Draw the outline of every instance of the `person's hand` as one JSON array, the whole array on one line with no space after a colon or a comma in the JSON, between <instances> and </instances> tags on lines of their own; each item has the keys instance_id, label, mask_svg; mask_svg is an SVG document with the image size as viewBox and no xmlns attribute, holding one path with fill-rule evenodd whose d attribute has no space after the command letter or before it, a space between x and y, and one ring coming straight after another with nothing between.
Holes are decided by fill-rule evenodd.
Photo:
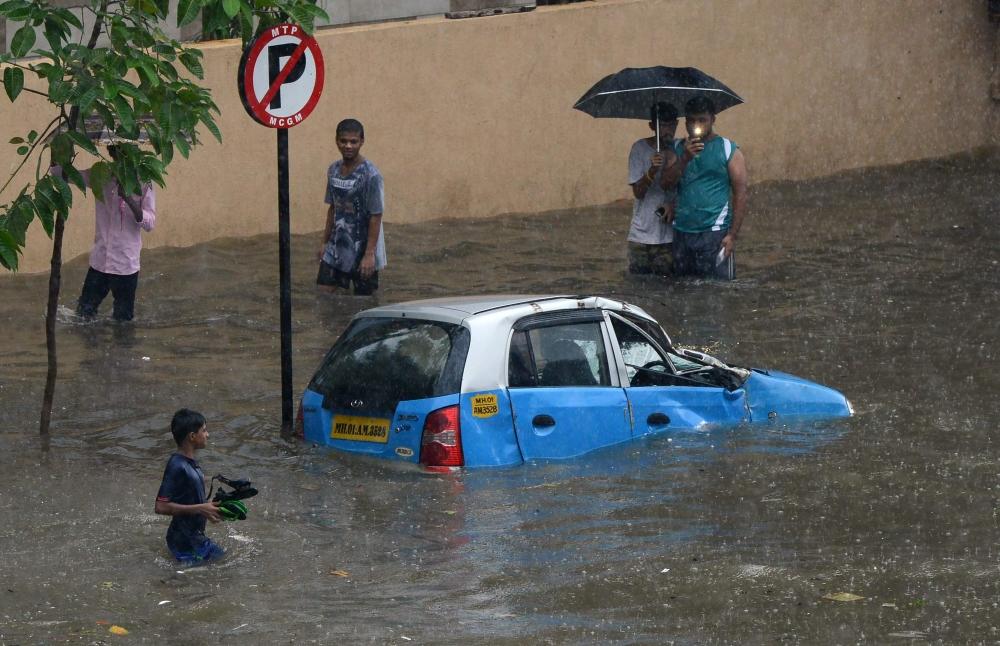
<instances>
[{"instance_id":1,"label":"person's hand","mask_svg":"<svg viewBox=\"0 0 1000 646\"><path fill-rule=\"evenodd\" d=\"M652 156L651 163L650 174L655 174L656 171L663 166L665 158L663 154L658 152Z\"/></svg>"},{"instance_id":2,"label":"person's hand","mask_svg":"<svg viewBox=\"0 0 1000 646\"><path fill-rule=\"evenodd\" d=\"M684 143L684 157L686 161L690 161L702 151L704 150L704 143L700 137L688 137Z\"/></svg>"},{"instance_id":3,"label":"person's hand","mask_svg":"<svg viewBox=\"0 0 1000 646\"><path fill-rule=\"evenodd\" d=\"M675 206L673 202L666 202L659 208L663 211L661 216L667 224L671 224L674 220L675 216Z\"/></svg>"},{"instance_id":4,"label":"person's hand","mask_svg":"<svg viewBox=\"0 0 1000 646\"><path fill-rule=\"evenodd\" d=\"M722 247L725 251L725 257L729 258L728 257L732 255L735 245L736 238L735 234L729 233L723 238L721 243Z\"/></svg>"},{"instance_id":5,"label":"person's hand","mask_svg":"<svg viewBox=\"0 0 1000 646\"><path fill-rule=\"evenodd\" d=\"M371 277L375 270L375 259L374 250L370 250L365 253L359 268L361 276L366 279Z\"/></svg>"},{"instance_id":6,"label":"person's hand","mask_svg":"<svg viewBox=\"0 0 1000 646\"><path fill-rule=\"evenodd\" d=\"M317 254L317 260L322 261L325 251L326 245L324 244L318 249Z\"/></svg>"},{"instance_id":7,"label":"person's hand","mask_svg":"<svg viewBox=\"0 0 1000 646\"><path fill-rule=\"evenodd\" d=\"M214 502L209 502L198 505L199 514L205 517L212 522L218 522L222 520L221 516L218 509L219 503L212 501Z\"/></svg>"}]
</instances>

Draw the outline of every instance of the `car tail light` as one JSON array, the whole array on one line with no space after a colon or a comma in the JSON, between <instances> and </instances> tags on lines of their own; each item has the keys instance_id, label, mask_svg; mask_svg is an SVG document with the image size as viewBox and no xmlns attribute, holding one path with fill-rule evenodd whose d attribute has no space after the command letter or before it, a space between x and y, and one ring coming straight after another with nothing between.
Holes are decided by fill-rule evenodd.
<instances>
[{"instance_id":1,"label":"car tail light","mask_svg":"<svg viewBox=\"0 0 1000 646\"><path fill-rule=\"evenodd\" d=\"M421 442L420 463L427 466L442 466L453 467L462 466L464 462L461 441L461 434L459 418L459 406L455 405L433 411L427 417L424 425Z\"/></svg>"},{"instance_id":2,"label":"car tail light","mask_svg":"<svg viewBox=\"0 0 1000 646\"><path fill-rule=\"evenodd\" d=\"M304 440L304 416L302 402L300 399L296 416L293 424L292 433L294 436Z\"/></svg>"}]
</instances>

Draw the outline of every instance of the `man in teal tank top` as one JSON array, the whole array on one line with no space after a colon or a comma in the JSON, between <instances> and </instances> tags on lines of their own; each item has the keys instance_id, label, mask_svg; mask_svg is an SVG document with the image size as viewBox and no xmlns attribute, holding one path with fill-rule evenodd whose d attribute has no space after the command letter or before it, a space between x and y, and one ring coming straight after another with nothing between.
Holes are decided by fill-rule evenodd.
<instances>
[{"instance_id":1,"label":"man in teal tank top","mask_svg":"<svg viewBox=\"0 0 1000 646\"><path fill-rule=\"evenodd\" d=\"M677 200L674 221L674 270L676 275L691 275L732 280L735 276L734 248L746 209L747 179L745 159L736 144L714 132L715 108L710 99L700 96L692 99L685 105L685 122L688 138L676 142L677 162L664 171L664 185L677 185Z\"/></svg>"}]
</instances>

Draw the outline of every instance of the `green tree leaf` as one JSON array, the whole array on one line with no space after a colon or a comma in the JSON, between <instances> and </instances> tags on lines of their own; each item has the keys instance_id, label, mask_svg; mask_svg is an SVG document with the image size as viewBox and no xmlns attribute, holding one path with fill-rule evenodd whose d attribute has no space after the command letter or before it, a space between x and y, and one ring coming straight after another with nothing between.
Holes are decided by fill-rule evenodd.
<instances>
[{"instance_id":1,"label":"green tree leaf","mask_svg":"<svg viewBox=\"0 0 1000 646\"><path fill-rule=\"evenodd\" d=\"M56 209L54 204L42 195L36 192L33 206L39 220L46 234L51 238L53 231L54 221Z\"/></svg>"},{"instance_id":2,"label":"green tree leaf","mask_svg":"<svg viewBox=\"0 0 1000 646\"><path fill-rule=\"evenodd\" d=\"M227 16L231 19L235 17L239 13L240 9L240 0L222 0L223 10Z\"/></svg>"},{"instance_id":3,"label":"green tree leaf","mask_svg":"<svg viewBox=\"0 0 1000 646\"><path fill-rule=\"evenodd\" d=\"M121 125L119 134L125 135L132 132L135 128L136 124L135 116L132 107L124 97L120 95L116 95L113 100L116 113Z\"/></svg>"},{"instance_id":4,"label":"green tree leaf","mask_svg":"<svg viewBox=\"0 0 1000 646\"><path fill-rule=\"evenodd\" d=\"M39 197L49 205L53 213L65 218L68 214L69 205L63 195L60 193L55 184L55 177L52 175L47 175L37 183L35 192L36 200L36 205ZM41 208L39 212L41 215Z\"/></svg>"},{"instance_id":5,"label":"green tree leaf","mask_svg":"<svg viewBox=\"0 0 1000 646\"><path fill-rule=\"evenodd\" d=\"M27 229L35 217L35 210L31 199L27 194L27 187L25 187L14 201L8 211L5 220L5 227L14 237L20 247L23 247L26 241L26 235Z\"/></svg>"},{"instance_id":6,"label":"green tree leaf","mask_svg":"<svg viewBox=\"0 0 1000 646\"><path fill-rule=\"evenodd\" d=\"M210 115L205 114L201 121L220 144L222 141L222 136L220 131L217 125Z\"/></svg>"},{"instance_id":7,"label":"green tree leaf","mask_svg":"<svg viewBox=\"0 0 1000 646\"><path fill-rule=\"evenodd\" d=\"M32 12L32 8L30 3L22 0L14 0L0 4L0 15L1 15L12 21L23 21L29 18Z\"/></svg>"},{"instance_id":8,"label":"green tree leaf","mask_svg":"<svg viewBox=\"0 0 1000 646\"><path fill-rule=\"evenodd\" d=\"M180 27L189 24L199 17L201 7L201 3L197 0L180 0L178 4L177 14L178 18L177 26Z\"/></svg>"},{"instance_id":9,"label":"green tree leaf","mask_svg":"<svg viewBox=\"0 0 1000 646\"><path fill-rule=\"evenodd\" d=\"M91 138L85 134L76 130L71 130L66 133L69 138L71 138L74 143L82 148L89 153L96 156L99 154L96 146Z\"/></svg>"},{"instance_id":10,"label":"green tree leaf","mask_svg":"<svg viewBox=\"0 0 1000 646\"><path fill-rule=\"evenodd\" d=\"M76 101L76 104L79 108L81 114L90 115L94 103L102 94L101 89L95 85L82 93Z\"/></svg>"},{"instance_id":11,"label":"green tree leaf","mask_svg":"<svg viewBox=\"0 0 1000 646\"><path fill-rule=\"evenodd\" d=\"M17 271L18 267L18 255L20 248L12 234L3 228L0 228L0 263L7 269L13 271Z\"/></svg>"},{"instance_id":12,"label":"green tree leaf","mask_svg":"<svg viewBox=\"0 0 1000 646\"><path fill-rule=\"evenodd\" d=\"M48 92L50 101L57 105L61 105L67 102L72 92L73 87L70 83L65 81L60 78L54 78L49 80L49 88Z\"/></svg>"},{"instance_id":13,"label":"green tree leaf","mask_svg":"<svg viewBox=\"0 0 1000 646\"><path fill-rule=\"evenodd\" d=\"M34 29L28 25L24 25L15 32L10 44L10 53L17 58L21 58L25 56L30 52L36 41L36 35Z\"/></svg>"},{"instance_id":14,"label":"green tree leaf","mask_svg":"<svg viewBox=\"0 0 1000 646\"><path fill-rule=\"evenodd\" d=\"M201 80L204 76L204 71L200 59L201 53L196 50L188 49L180 53L179 59L186 69Z\"/></svg>"},{"instance_id":15,"label":"green tree leaf","mask_svg":"<svg viewBox=\"0 0 1000 646\"><path fill-rule=\"evenodd\" d=\"M182 134L174 138L174 143L176 147L181 154L185 159L188 158L190 151L190 145L187 141L183 134Z\"/></svg>"},{"instance_id":16,"label":"green tree leaf","mask_svg":"<svg viewBox=\"0 0 1000 646\"><path fill-rule=\"evenodd\" d=\"M87 186L84 178L80 171L71 165L65 165L62 170L67 179L81 191L85 193Z\"/></svg>"},{"instance_id":17,"label":"green tree leaf","mask_svg":"<svg viewBox=\"0 0 1000 646\"><path fill-rule=\"evenodd\" d=\"M24 86L24 74L22 68L12 67L6 67L3 73L3 82L5 91L11 102L15 101L17 97L21 92Z\"/></svg>"},{"instance_id":18,"label":"green tree leaf","mask_svg":"<svg viewBox=\"0 0 1000 646\"><path fill-rule=\"evenodd\" d=\"M63 21L59 20L53 16L47 16L44 21L44 31L47 42L54 52L61 50L64 41L68 40L70 33Z\"/></svg>"},{"instance_id":19,"label":"green tree leaf","mask_svg":"<svg viewBox=\"0 0 1000 646\"><path fill-rule=\"evenodd\" d=\"M104 187L113 177L111 165L107 162L99 161L92 166L90 172L90 188L99 201L104 199Z\"/></svg>"},{"instance_id":20,"label":"green tree leaf","mask_svg":"<svg viewBox=\"0 0 1000 646\"><path fill-rule=\"evenodd\" d=\"M83 29L83 25L73 12L65 8L56 8L51 11L53 16L64 23L81 30Z\"/></svg>"},{"instance_id":21,"label":"green tree leaf","mask_svg":"<svg viewBox=\"0 0 1000 646\"><path fill-rule=\"evenodd\" d=\"M64 165L70 163L73 153L73 145L74 141L69 133L60 133L52 139L49 145L51 151L53 163Z\"/></svg>"}]
</instances>

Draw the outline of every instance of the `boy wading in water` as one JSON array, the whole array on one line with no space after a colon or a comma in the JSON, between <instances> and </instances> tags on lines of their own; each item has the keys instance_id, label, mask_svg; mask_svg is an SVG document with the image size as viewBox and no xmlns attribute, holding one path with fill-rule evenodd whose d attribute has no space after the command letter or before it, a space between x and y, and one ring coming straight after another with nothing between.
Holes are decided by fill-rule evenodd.
<instances>
[{"instance_id":1,"label":"boy wading in water","mask_svg":"<svg viewBox=\"0 0 1000 646\"><path fill-rule=\"evenodd\" d=\"M166 535L168 548L177 560L188 565L193 565L220 559L225 554L224 549L205 536L206 521L218 522L221 518L217 502L206 502L203 472L195 460L195 452L206 447L208 436L205 417L201 414L188 409L180 409L174 415L171 424L171 431L178 448L168 461L155 503L155 513L173 517Z\"/></svg>"},{"instance_id":2,"label":"boy wading in water","mask_svg":"<svg viewBox=\"0 0 1000 646\"><path fill-rule=\"evenodd\" d=\"M354 295L372 295L379 286L379 271L387 265L382 225L384 194L383 178L374 164L361 155L361 149L364 144L364 128L356 119L345 119L337 125L335 137L342 159L334 162L328 169L325 202L329 205L323 237L323 244L318 253L320 261L317 283L322 291L334 292L338 288L348 289L353 285Z\"/></svg>"}]
</instances>

